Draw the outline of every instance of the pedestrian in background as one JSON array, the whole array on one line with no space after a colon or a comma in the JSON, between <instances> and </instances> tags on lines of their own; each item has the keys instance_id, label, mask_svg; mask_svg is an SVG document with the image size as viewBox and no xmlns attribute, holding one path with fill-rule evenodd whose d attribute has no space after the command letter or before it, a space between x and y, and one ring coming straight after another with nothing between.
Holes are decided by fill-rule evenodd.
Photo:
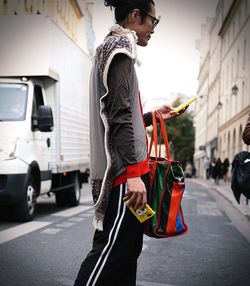
<instances>
[{"instance_id":1,"label":"pedestrian in background","mask_svg":"<svg viewBox=\"0 0 250 286\"><path fill-rule=\"evenodd\" d=\"M243 132L242 138L245 144L250 145L250 114L249 114L247 122Z\"/></svg>"},{"instance_id":2,"label":"pedestrian in background","mask_svg":"<svg viewBox=\"0 0 250 286\"><path fill-rule=\"evenodd\" d=\"M192 166L191 162L188 162L185 167L185 171L184 171L186 179L187 178L192 178L193 170L193 164Z\"/></svg>"},{"instance_id":3,"label":"pedestrian in background","mask_svg":"<svg viewBox=\"0 0 250 286\"><path fill-rule=\"evenodd\" d=\"M223 161L223 178L226 183L228 180L228 173L230 164L228 158L224 158L226 159Z\"/></svg>"},{"instance_id":4,"label":"pedestrian in background","mask_svg":"<svg viewBox=\"0 0 250 286\"><path fill-rule=\"evenodd\" d=\"M215 174L214 176L215 182L218 186L220 179L222 179L222 169L223 167L220 157L216 160L215 165L215 171L214 169Z\"/></svg>"},{"instance_id":5,"label":"pedestrian in background","mask_svg":"<svg viewBox=\"0 0 250 286\"><path fill-rule=\"evenodd\" d=\"M209 157L206 157L205 160L204 164L204 168L206 173L206 179L208 180L210 178L211 174L211 161Z\"/></svg>"},{"instance_id":6,"label":"pedestrian in background","mask_svg":"<svg viewBox=\"0 0 250 286\"><path fill-rule=\"evenodd\" d=\"M193 162L192 165L192 178L196 178L196 173L197 171L195 166Z\"/></svg>"},{"instance_id":7,"label":"pedestrian in background","mask_svg":"<svg viewBox=\"0 0 250 286\"><path fill-rule=\"evenodd\" d=\"M136 278L137 261L142 249L144 225L140 223L124 203L123 198L127 196L127 204L135 209L144 208L147 201L146 195L149 188L149 170L145 125L152 124L152 113L145 114L143 119L137 79L134 65L137 61L136 45L146 47L159 21L156 17L155 2L151 0L105 0L104 4L114 9L117 24L113 26L101 45L97 48L90 81L90 127L91 164L90 174L95 210L94 225L96 229L93 240L92 249L83 262L74 285L79 286L87 285L112 286L136 286ZM165 120L177 115L172 107L165 105L158 109Z\"/></svg>"},{"instance_id":8,"label":"pedestrian in background","mask_svg":"<svg viewBox=\"0 0 250 286\"><path fill-rule=\"evenodd\" d=\"M213 179L215 180L216 178L216 167L215 169L216 165L216 159L215 156L212 160L211 165L211 174Z\"/></svg>"}]
</instances>

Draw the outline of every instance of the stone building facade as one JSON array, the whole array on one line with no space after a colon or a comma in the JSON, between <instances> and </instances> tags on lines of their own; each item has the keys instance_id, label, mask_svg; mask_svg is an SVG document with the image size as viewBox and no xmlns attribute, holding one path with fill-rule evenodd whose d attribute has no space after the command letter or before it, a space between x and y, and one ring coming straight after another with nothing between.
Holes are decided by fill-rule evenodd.
<instances>
[{"instance_id":1,"label":"stone building facade","mask_svg":"<svg viewBox=\"0 0 250 286\"><path fill-rule=\"evenodd\" d=\"M250 147L245 145L242 140L242 131L246 123L248 115L250 111L250 0L219 0L214 17L210 19L202 26L202 30L200 44L200 70L198 78L199 82L199 87L197 92L199 99L196 105L195 116L195 124L196 132L194 160L199 176L205 177L204 164L205 156L211 159L220 157L222 161L227 157L231 163L235 154L242 150L250 150Z\"/></svg>"}]
</instances>

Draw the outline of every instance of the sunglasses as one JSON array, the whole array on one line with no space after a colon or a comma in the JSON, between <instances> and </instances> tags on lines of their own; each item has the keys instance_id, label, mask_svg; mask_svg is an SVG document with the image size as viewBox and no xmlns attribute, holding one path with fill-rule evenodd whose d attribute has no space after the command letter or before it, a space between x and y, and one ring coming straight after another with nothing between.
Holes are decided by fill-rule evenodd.
<instances>
[{"instance_id":1,"label":"sunglasses","mask_svg":"<svg viewBox=\"0 0 250 286\"><path fill-rule=\"evenodd\" d=\"M159 24L161 17L162 16L158 16L158 18L153 17L152 15L148 14L143 11L141 11L143 14L151 18L152 20L153 29Z\"/></svg>"}]
</instances>

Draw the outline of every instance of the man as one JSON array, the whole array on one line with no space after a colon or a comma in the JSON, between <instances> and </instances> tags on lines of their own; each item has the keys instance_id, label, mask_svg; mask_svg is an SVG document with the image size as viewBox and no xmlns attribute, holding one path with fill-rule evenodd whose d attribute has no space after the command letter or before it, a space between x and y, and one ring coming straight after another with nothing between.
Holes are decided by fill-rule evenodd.
<instances>
[{"instance_id":1,"label":"man","mask_svg":"<svg viewBox=\"0 0 250 286\"><path fill-rule=\"evenodd\" d=\"M74 285L136 286L136 276L137 260L141 252L142 247L144 224L141 224L129 210L123 200L126 195L127 199L126 203L135 209L144 208L147 201L147 191L149 187L149 169L145 126L152 123L151 113L143 115L142 111L137 79L134 65L137 61L136 45L147 46L157 24L155 5L152 0L125 0L121 1L105 1L105 5L115 9L115 16L117 24L111 28L111 32L107 36L102 44L97 49L91 77L90 87L91 175L92 189L95 206L94 224L96 231L94 236L92 249L82 264ZM165 119L176 116L172 107L165 105L158 109Z\"/></svg>"}]
</instances>

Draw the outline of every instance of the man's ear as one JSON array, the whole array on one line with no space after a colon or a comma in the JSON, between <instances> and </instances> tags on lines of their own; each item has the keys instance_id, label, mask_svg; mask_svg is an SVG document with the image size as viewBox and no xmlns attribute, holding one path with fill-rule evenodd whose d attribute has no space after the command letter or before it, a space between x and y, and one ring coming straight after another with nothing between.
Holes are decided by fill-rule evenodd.
<instances>
[{"instance_id":1,"label":"man's ear","mask_svg":"<svg viewBox=\"0 0 250 286\"><path fill-rule=\"evenodd\" d=\"M134 9L131 13L131 20L133 24L139 24L141 22L141 18L140 11L139 9Z\"/></svg>"}]
</instances>

